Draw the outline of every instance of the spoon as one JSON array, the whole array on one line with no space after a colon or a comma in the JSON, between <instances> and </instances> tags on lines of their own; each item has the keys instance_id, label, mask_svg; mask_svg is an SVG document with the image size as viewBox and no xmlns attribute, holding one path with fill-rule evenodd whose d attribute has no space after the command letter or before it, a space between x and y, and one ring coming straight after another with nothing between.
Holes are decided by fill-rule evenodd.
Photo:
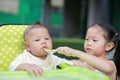
<instances>
[{"instance_id":1,"label":"spoon","mask_svg":"<svg viewBox=\"0 0 120 80\"><path fill-rule=\"evenodd\" d=\"M55 53L57 51L55 49L51 49L51 50L46 49L44 50L48 53Z\"/></svg>"}]
</instances>

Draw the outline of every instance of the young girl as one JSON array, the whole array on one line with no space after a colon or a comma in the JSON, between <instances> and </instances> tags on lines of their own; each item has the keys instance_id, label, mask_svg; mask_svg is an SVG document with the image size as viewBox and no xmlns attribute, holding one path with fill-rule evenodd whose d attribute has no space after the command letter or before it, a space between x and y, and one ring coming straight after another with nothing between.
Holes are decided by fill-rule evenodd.
<instances>
[{"instance_id":1,"label":"young girl","mask_svg":"<svg viewBox=\"0 0 120 80\"><path fill-rule=\"evenodd\" d=\"M56 49L58 53L64 54L64 55L68 56L72 56L80 58L82 62L83 62L85 66L86 64L85 68L86 67L97 72L103 73L109 76L111 80L115 80L117 79L116 74L119 76L120 76L120 69L119 71L120 65L120 59L119 61L120 55L120 49L118 45L120 45L120 36L113 27L107 24L102 24L98 23L100 24L95 24L89 27L88 28L85 40L84 45L85 52L84 52L77 50L67 47L60 47ZM105 57L106 53L111 51L112 49L116 49L114 54L115 54L113 60L109 60Z\"/></svg>"}]
</instances>

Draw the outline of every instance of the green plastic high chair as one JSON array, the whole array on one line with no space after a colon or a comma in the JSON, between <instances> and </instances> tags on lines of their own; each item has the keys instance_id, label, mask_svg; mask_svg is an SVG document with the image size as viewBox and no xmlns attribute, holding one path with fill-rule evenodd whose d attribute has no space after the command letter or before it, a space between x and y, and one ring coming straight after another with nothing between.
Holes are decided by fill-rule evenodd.
<instances>
[{"instance_id":1,"label":"green plastic high chair","mask_svg":"<svg viewBox=\"0 0 120 80\"><path fill-rule=\"evenodd\" d=\"M23 32L27 25L3 25L5 26L1 26L0 29L0 71L8 71L8 67L11 61L13 61L14 58L23 51L24 48L23 43Z\"/></svg>"},{"instance_id":2,"label":"green plastic high chair","mask_svg":"<svg viewBox=\"0 0 120 80\"><path fill-rule=\"evenodd\" d=\"M44 71L44 77L31 77L31 76L28 72L24 71L8 71L8 66L10 65L11 61L13 61L17 56L18 55L23 52L24 48L24 46L23 33L25 29L28 26L26 25L5 25L0 27L0 80L22 80L20 79L25 80L110 80L109 77L103 74L97 73L88 69L81 67L79 67L71 66L67 64L60 64L60 65L63 69L50 70Z\"/></svg>"}]
</instances>

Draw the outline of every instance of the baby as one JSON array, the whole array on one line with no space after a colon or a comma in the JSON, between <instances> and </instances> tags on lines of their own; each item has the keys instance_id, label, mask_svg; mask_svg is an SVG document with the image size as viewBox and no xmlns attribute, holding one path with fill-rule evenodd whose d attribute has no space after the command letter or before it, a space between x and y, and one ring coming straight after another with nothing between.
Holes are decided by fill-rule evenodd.
<instances>
[{"instance_id":1,"label":"baby","mask_svg":"<svg viewBox=\"0 0 120 80\"><path fill-rule=\"evenodd\" d=\"M76 64L76 61L72 60L74 61L69 61L65 59L63 59L54 55L51 53L46 52L46 50L51 50L52 48L52 40L48 31L44 26L39 23L35 23L35 24L30 25L25 29L24 34L24 39L25 43L24 41L25 48L26 48L22 54L21 54L10 64L9 69L11 71L26 71L30 72L33 76L38 75L43 75L44 70L52 70L57 68L55 67L62 63L67 63L71 65L76 65L79 63Z\"/></svg>"}]
</instances>

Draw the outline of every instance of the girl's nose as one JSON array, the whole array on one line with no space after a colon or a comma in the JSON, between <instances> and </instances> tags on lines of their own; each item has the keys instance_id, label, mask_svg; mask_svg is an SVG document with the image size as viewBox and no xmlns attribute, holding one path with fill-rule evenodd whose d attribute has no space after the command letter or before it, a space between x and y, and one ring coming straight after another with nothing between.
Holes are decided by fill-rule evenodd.
<instances>
[{"instance_id":1,"label":"girl's nose","mask_svg":"<svg viewBox=\"0 0 120 80\"><path fill-rule=\"evenodd\" d=\"M87 40L87 45L92 45L92 41L90 39L88 42Z\"/></svg>"}]
</instances>

